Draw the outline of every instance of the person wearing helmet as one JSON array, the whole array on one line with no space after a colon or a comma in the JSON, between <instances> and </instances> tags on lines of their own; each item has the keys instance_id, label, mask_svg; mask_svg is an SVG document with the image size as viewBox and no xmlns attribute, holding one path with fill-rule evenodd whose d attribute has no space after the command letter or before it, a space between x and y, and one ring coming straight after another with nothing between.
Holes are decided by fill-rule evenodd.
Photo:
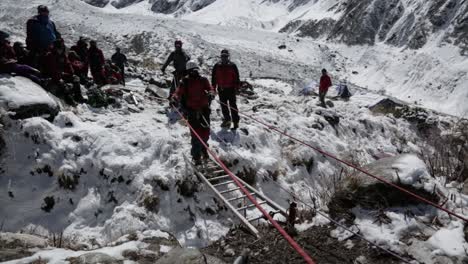
<instances>
[{"instance_id":1,"label":"person wearing helmet","mask_svg":"<svg viewBox=\"0 0 468 264\"><path fill-rule=\"evenodd\" d=\"M225 49L221 51L221 61L215 64L212 71L212 83L213 87L217 90L221 102L221 106L224 119L223 124L222 122L221 127L226 128L231 128L231 120L234 124L233 129L237 129L240 120L239 115L237 111L236 96L240 86L240 81L239 72L237 67L234 63L230 61L230 55L228 50Z\"/></svg>"},{"instance_id":2,"label":"person wearing helmet","mask_svg":"<svg viewBox=\"0 0 468 264\"><path fill-rule=\"evenodd\" d=\"M170 92L170 96L174 93L175 89L179 86L180 80L185 76L186 66L187 62L191 59L190 58L182 48L182 41L178 40L176 40L174 44L176 49L172 52L171 52L168 58L164 64L161 70L162 70L163 74L165 74L165 70L172 61L175 71L173 72L174 76L174 81L172 86L171 87Z\"/></svg>"},{"instance_id":3,"label":"person wearing helmet","mask_svg":"<svg viewBox=\"0 0 468 264\"><path fill-rule=\"evenodd\" d=\"M61 39L61 34L57 30L55 23L49 18L49 10L47 6L41 5L37 7L38 14L27 21L27 31L26 44L28 49L33 55L35 61L33 66L37 66L37 62L49 49L55 40Z\"/></svg>"},{"instance_id":4,"label":"person wearing helmet","mask_svg":"<svg viewBox=\"0 0 468 264\"><path fill-rule=\"evenodd\" d=\"M187 72L187 76L182 81L171 99L174 105L184 97L186 101L187 118L190 125L201 138L207 146L210 133L210 103L213 97L213 90L208 79L200 75L197 63L189 61L186 68ZM191 130L191 155L196 165L200 165L202 156L206 159L208 158L208 154L207 150L194 133Z\"/></svg>"}]
</instances>

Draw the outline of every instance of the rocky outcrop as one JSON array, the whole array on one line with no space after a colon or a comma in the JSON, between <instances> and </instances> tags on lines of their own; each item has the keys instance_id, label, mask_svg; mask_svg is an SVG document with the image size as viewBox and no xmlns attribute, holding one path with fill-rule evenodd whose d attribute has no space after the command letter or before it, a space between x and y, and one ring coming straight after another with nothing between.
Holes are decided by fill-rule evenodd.
<instances>
[{"instance_id":1,"label":"rocky outcrop","mask_svg":"<svg viewBox=\"0 0 468 264\"><path fill-rule=\"evenodd\" d=\"M21 258L30 256L34 254L37 249L42 249L47 247L48 243L46 239L39 237L27 234L13 233L0 233L0 262L2 262Z\"/></svg>"},{"instance_id":2,"label":"rocky outcrop","mask_svg":"<svg viewBox=\"0 0 468 264\"><path fill-rule=\"evenodd\" d=\"M226 263L214 257L209 255L203 254L197 249L191 249L177 248L172 250L156 262L156 264L171 264L175 263L186 264L224 264Z\"/></svg>"},{"instance_id":3,"label":"rocky outcrop","mask_svg":"<svg viewBox=\"0 0 468 264\"><path fill-rule=\"evenodd\" d=\"M7 75L0 75L0 108L7 112L11 119L24 119L39 116L47 118L49 120L53 120L60 110L59 105L52 95L48 93L38 85L28 79L21 77L14 77Z\"/></svg>"},{"instance_id":4,"label":"rocky outcrop","mask_svg":"<svg viewBox=\"0 0 468 264\"><path fill-rule=\"evenodd\" d=\"M151 8L152 11L157 13L170 14L178 13L179 14L185 13L189 11L195 12L211 4L217 0L177 0L173 1L161 0L152 0L149 2L154 2Z\"/></svg>"},{"instance_id":5,"label":"rocky outcrop","mask_svg":"<svg viewBox=\"0 0 468 264\"><path fill-rule=\"evenodd\" d=\"M87 253L76 258L71 258L67 260L72 264L116 264L123 263L123 261L120 261L106 254L102 253L96 253Z\"/></svg>"}]
</instances>

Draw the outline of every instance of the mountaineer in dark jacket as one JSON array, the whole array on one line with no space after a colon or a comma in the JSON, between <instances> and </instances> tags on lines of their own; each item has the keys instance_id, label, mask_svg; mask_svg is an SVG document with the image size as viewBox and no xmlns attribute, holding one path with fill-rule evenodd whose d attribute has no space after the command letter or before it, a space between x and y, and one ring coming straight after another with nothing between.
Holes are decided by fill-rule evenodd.
<instances>
[{"instance_id":1,"label":"mountaineer in dark jacket","mask_svg":"<svg viewBox=\"0 0 468 264\"><path fill-rule=\"evenodd\" d=\"M238 92L240 85L240 81L239 72L237 67L234 63L230 61L230 55L228 50L221 50L221 61L217 63L214 67L212 71L212 86L216 89L219 94L223 116L224 120L221 126L224 128L230 128L231 124L231 120L234 124L233 129L237 129L239 122L239 115L237 111L236 96Z\"/></svg>"},{"instance_id":2,"label":"mountaineer in dark jacket","mask_svg":"<svg viewBox=\"0 0 468 264\"><path fill-rule=\"evenodd\" d=\"M49 11L47 6L41 5L38 8L38 14L27 21L27 35L26 42L28 50L36 54L45 53L51 46L54 41L61 38L61 34L57 31L55 23L49 18Z\"/></svg>"},{"instance_id":3,"label":"mountaineer in dark jacket","mask_svg":"<svg viewBox=\"0 0 468 264\"><path fill-rule=\"evenodd\" d=\"M92 76L95 83L99 85L103 85L106 84L105 76L103 75L103 71L105 63L105 59L102 50L97 47L97 42L93 40L93 41L90 42L90 47L88 51L88 59Z\"/></svg>"},{"instance_id":4,"label":"mountaineer in dark jacket","mask_svg":"<svg viewBox=\"0 0 468 264\"><path fill-rule=\"evenodd\" d=\"M178 40L176 40L174 44L175 46L175 51L171 52L171 53L161 69L164 75L167 67L171 62L173 62L173 66L175 70L173 73L174 75L174 81L172 86L171 87L170 92L170 96L174 93L175 89L179 86L180 80L185 76L186 66L187 62L191 59L190 58L182 48L182 41Z\"/></svg>"},{"instance_id":5,"label":"mountaineer in dark jacket","mask_svg":"<svg viewBox=\"0 0 468 264\"><path fill-rule=\"evenodd\" d=\"M124 86L125 86L125 66L128 65L127 58L122 52L121 54L121 50L118 46L116 49L116 53L112 55L111 59L112 61L120 70L121 81Z\"/></svg>"}]
</instances>

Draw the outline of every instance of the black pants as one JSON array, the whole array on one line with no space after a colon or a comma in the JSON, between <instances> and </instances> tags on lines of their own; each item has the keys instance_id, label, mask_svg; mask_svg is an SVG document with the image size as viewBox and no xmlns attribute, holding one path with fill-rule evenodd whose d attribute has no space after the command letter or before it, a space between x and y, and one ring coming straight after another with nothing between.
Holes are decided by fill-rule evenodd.
<instances>
[{"instance_id":1,"label":"black pants","mask_svg":"<svg viewBox=\"0 0 468 264\"><path fill-rule=\"evenodd\" d=\"M122 83L125 87L125 66L119 66L120 71L122 78Z\"/></svg>"},{"instance_id":2,"label":"black pants","mask_svg":"<svg viewBox=\"0 0 468 264\"><path fill-rule=\"evenodd\" d=\"M219 96L221 103L221 107L223 115L225 121L233 121L234 123L238 123L240 119L239 117L237 104L236 101L236 89L234 88L218 88Z\"/></svg>"},{"instance_id":3,"label":"black pants","mask_svg":"<svg viewBox=\"0 0 468 264\"><path fill-rule=\"evenodd\" d=\"M188 121L190 125L195 131L202 139L204 143L208 146L208 142L210 133L210 117L211 111L208 107L198 111L190 109L188 111ZM192 144L191 153L192 157L196 160L201 158L202 153L207 156L207 151L203 144L202 144L197 136L191 131L191 146Z\"/></svg>"},{"instance_id":4,"label":"black pants","mask_svg":"<svg viewBox=\"0 0 468 264\"><path fill-rule=\"evenodd\" d=\"M319 99L322 105L325 105L325 98L328 91L320 91L319 94Z\"/></svg>"}]
</instances>

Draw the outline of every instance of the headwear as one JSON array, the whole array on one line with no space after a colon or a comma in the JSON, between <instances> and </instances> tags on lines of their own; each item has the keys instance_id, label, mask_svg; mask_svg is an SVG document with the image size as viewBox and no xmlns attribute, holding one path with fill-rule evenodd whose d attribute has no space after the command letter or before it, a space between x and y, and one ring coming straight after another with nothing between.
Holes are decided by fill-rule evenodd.
<instances>
[{"instance_id":1,"label":"headwear","mask_svg":"<svg viewBox=\"0 0 468 264\"><path fill-rule=\"evenodd\" d=\"M49 10L47 6L43 5L39 5L37 9L38 9L38 13L47 12L49 12Z\"/></svg>"},{"instance_id":2,"label":"headwear","mask_svg":"<svg viewBox=\"0 0 468 264\"><path fill-rule=\"evenodd\" d=\"M199 67L197 63L193 61L189 61L188 63L187 61L186 70L190 70L199 69Z\"/></svg>"},{"instance_id":3,"label":"headwear","mask_svg":"<svg viewBox=\"0 0 468 264\"><path fill-rule=\"evenodd\" d=\"M9 34L3 31L0 31L0 40L3 41L9 38Z\"/></svg>"},{"instance_id":4,"label":"headwear","mask_svg":"<svg viewBox=\"0 0 468 264\"><path fill-rule=\"evenodd\" d=\"M227 57L231 55L230 54L228 50L227 49L223 49L221 52L221 57L225 57L223 56Z\"/></svg>"}]
</instances>

